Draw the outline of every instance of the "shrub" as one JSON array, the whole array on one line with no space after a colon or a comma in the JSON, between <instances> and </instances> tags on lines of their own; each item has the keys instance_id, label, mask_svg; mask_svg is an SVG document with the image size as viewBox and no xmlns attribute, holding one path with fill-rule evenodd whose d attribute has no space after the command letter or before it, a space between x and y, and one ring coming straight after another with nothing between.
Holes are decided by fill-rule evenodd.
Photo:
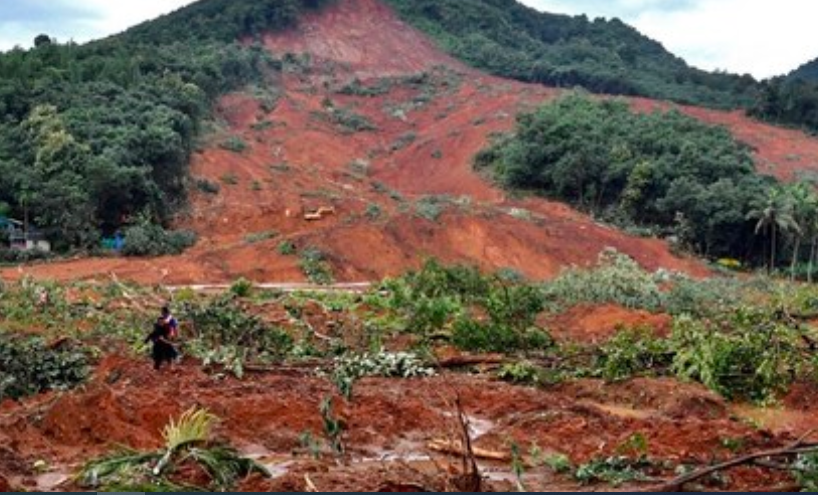
<instances>
[{"instance_id":1,"label":"shrub","mask_svg":"<svg viewBox=\"0 0 818 495\"><path fill-rule=\"evenodd\" d=\"M667 374L673 364L674 351L669 341L654 337L650 328L644 329L622 330L611 340L600 348L600 354L595 365L598 374L606 380L611 381L625 380L635 376Z\"/></svg>"},{"instance_id":2,"label":"shrub","mask_svg":"<svg viewBox=\"0 0 818 495\"><path fill-rule=\"evenodd\" d=\"M228 296L203 304L185 304L180 312L181 317L189 321L194 334L189 343L190 353L203 360L204 366L219 365L230 371L238 377L243 377L245 363L252 361L263 362L276 361L284 358L293 347L293 339L285 332L268 324L256 316L248 314L233 296Z\"/></svg>"},{"instance_id":3,"label":"shrub","mask_svg":"<svg viewBox=\"0 0 818 495\"><path fill-rule=\"evenodd\" d=\"M61 390L75 387L86 380L90 373L89 352L85 349L72 343L62 343L57 346L48 346L46 342L39 338L13 336L8 334L0 333L0 402L6 399L17 399L51 390Z\"/></svg>"},{"instance_id":4,"label":"shrub","mask_svg":"<svg viewBox=\"0 0 818 495\"><path fill-rule=\"evenodd\" d=\"M673 361L673 370L679 377L695 380L729 399L740 399L763 402L773 399L782 392L798 377L805 375L815 377L816 361L804 356L800 348L800 334L770 319L768 314L760 310L741 309L715 320L697 320L687 317L679 318L675 324L673 337L676 354Z\"/></svg>"},{"instance_id":5,"label":"shrub","mask_svg":"<svg viewBox=\"0 0 818 495\"><path fill-rule=\"evenodd\" d=\"M376 131L378 128L371 120L364 116L356 113L350 109L346 108L330 108L330 121L341 128L344 133L354 133L372 131Z\"/></svg>"},{"instance_id":6,"label":"shrub","mask_svg":"<svg viewBox=\"0 0 818 495\"><path fill-rule=\"evenodd\" d=\"M393 152L401 150L413 144L417 139L417 134L411 131L402 135L392 144L391 149Z\"/></svg>"},{"instance_id":7,"label":"shrub","mask_svg":"<svg viewBox=\"0 0 818 495\"><path fill-rule=\"evenodd\" d=\"M517 350L539 350L550 346L552 342L546 331L535 327L537 315L543 310L543 298L538 288L534 286L508 284L498 279L483 276L477 268L465 266L446 267L431 259L426 263L421 271L410 273L400 279L387 282L384 287L391 293L387 304L404 318L404 330L429 338L451 329L451 341L457 346L466 350L503 352Z\"/></svg>"},{"instance_id":8,"label":"shrub","mask_svg":"<svg viewBox=\"0 0 818 495\"><path fill-rule=\"evenodd\" d=\"M280 255L287 256L294 256L297 252L297 248L295 244L291 241L282 241L278 246L277 250Z\"/></svg>"},{"instance_id":9,"label":"shrub","mask_svg":"<svg viewBox=\"0 0 818 495\"><path fill-rule=\"evenodd\" d=\"M225 173L221 178L222 182L228 185L237 185L239 181L238 177L233 173Z\"/></svg>"},{"instance_id":10,"label":"shrub","mask_svg":"<svg viewBox=\"0 0 818 495\"><path fill-rule=\"evenodd\" d=\"M254 284L246 279L242 278L232 284L230 288L230 292L237 297L241 298L245 298L250 296L253 292L254 288Z\"/></svg>"},{"instance_id":11,"label":"shrub","mask_svg":"<svg viewBox=\"0 0 818 495\"><path fill-rule=\"evenodd\" d=\"M600 254L598 266L592 270L572 269L565 272L556 280L543 286L548 302L559 307L574 306L581 303L604 304L615 303L631 309L644 309L653 311L659 309L663 303L663 297L659 286L653 277L642 269L632 258L609 249Z\"/></svg>"},{"instance_id":12,"label":"shrub","mask_svg":"<svg viewBox=\"0 0 818 495\"><path fill-rule=\"evenodd\" d=\"M157 225L145 222L125 229L124 234L125 240L123 250L123 255L136 257L149 256L179 255L197 243L197 234L191 231L168 231Z\"/></svg>"},{"instance_id":13,"label":"shrub","mask_svg":"<svg viewBox=\"0 0 818 495\"><path fill-rule=\"evenodd\" d=\"M415 206L415 211L418 216L426 219L432 222L437 222L445 210L446 206L444 199L439 197L432 196L428 196L420 199Z\"/></svg>"},{"instance_id":14,"label":"shrub","mask_svg":"<svg viewBox=\"0 0 818 495\"><path fill-rule=\"evenodd\" d=\"M375 354L351 355L336 358L332 378L342 395L351 400L354 383L361 378L370 377L399 378L413 378L435 376L435 370L426 366L414 353L392 353L382 352Z\"/></svg>"},{"instance_id":15,"label":"shrub","mask_svg":"<svg viewBox=\"0 0 818 495\"><path fill-rule=\"evenodd\" d=\"M548 349L553 346L553 340L546 332L540 329L533 328L525 330L521 330L510 325L496 322L481 322L474 320L463 319L455 323L452 339L454 345L461 349L472 352L489 352L506 353L519 350L526 351L535 351Z\"/></svg>"},{"instance_id":16,"label":"shrub","mask_svg":"<svg viewBox=\"0 0 818 495\"><path fill-rule=\"evenodd\" d=\"M322 251L314 247L309 247L302 251L300 259L300 266L305 275L310 282L321 285L330 285L335 282L331 264L327 261L326 256Z\"/></svg>"},{"instance_id":17,"label":"shrub","mask_svg":"<svg viewBox=\"0 0 818 495\"><path fill-rule=\"evenodd\" d=\"M256 244L270 240L274 239L280 235L277 231L266 231L247 235L245 238L245 242L248 244Z\"/></svg>"},{"instance_id":18,"label":"shrub","mask_svg":"<svg viewBox=\"0 0 818 495\"><path fill-rule=\"evenodd\" d=\"M220 144L220 146L222 149L236 153L242 153L249 148L248 144L240 137L236 136L232 136Z\"/></svg>"},{"instance_id":19,"label":"shrub","mask_svg":"<svg viewBox=\"0 0 818 495\"><path fill-rule=\"evenodd\" d=\"M206 194L214 195L219 194L221 188L218 184L206 179L198 179L196 182L196 186L198 190Z\"/></svg>"},{"instance_id":20,"label":"shrub","mask_svg":"<svg viewBox=\"0 0 818 495\"><path fill-rule=\"evenodd\" d=\"M373 221L380 219L383 214L381 207L375 204L371 204L367 206L366 214L365 212L367 218Z\"/></svg>"}]
</instances>

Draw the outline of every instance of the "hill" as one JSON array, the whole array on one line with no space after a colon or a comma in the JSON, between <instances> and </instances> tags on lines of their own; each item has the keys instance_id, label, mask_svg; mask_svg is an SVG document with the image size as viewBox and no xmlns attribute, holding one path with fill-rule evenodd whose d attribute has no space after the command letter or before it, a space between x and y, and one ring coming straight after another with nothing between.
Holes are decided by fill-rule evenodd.
<instances>
[{"instance_id":1,"label":"hill","mask_svg":"<svg viewBox=\"0 0 818 495\"><path fill-rule=\"evenodd\" d=\"M659 43L646 37L632 27L618 20L590 19L586 16L572 17L541 12L523 5L514 0L388 0L405 20L435 39L445 51L474 66L494 74L523 81L562 87L582 86L594 92L648 97L719 108L746 106L753 102L757 83L752 77L707 72L690 67L684 60L671 54Z\"/></svg>"},{"instance_id":2,"label":"hill","mask_svg":"<svg viewBox=\"0 0 818 495\"><path fill-rule=\"evenodd\" d=\"M643 266L706 273L700 263L675 257L665 242L627 235L558 203L507 193L472 170L473 159L498 134L514 129L514 117L562 94L554 88L488 76L441 51L435 42L401 19L388 4L374 0L342 0L312 10L305 2L294 26L249 35L241 45L208 38L165 45L149 43L178 19L178 38L183 40L189 23L219 23L222 10L209 17L201 13L206 1L115 37L83 47L45 45L29 52L12 52L0 60L37 68L39 85L51 92L27 93L12 78L4 83L23 98L7 100L6 108L20 108L1 126L8 134L0 160L9 171L2 193L14 216L22 217L27 206L36 220L73 218L57 199L47 204L20 200L24 185L102 184L92 193L75 186L69 199L96 205L83 218L91 226L88 244L96 247L100 233L110 233L140 211L155 212L151 220L196 233L200 242L182 256L133 260L115 257L41 265L3 272L4 277L16 278L24 274L61 279L91 278L109 274L148 283L228 283L240 277L266 282L315 280L367 281L401 273L429 257L473 263L487 270L510 269L535 278L551 278L568 265L594 263L599 252L610 246L635 257ZM790 181L818 165L817 142L798 132L770 127L748 119L742 113L679 106L680 111L707 122L727 126L749 149L758 170ZM65 135L83 152L68 181L58 174L47 182L20 180L21 164L38 157L38 141L31 139L31 108L56 100L59 111L43 116L63 121ZM138 223L130 227L151 253L167 252L153 229ZM670 104L634 98L628 104L638 110L666 109ZM304 219L323 207L336 213L314 222ZM140 121L145 104L158 107L149 122ZM52 69L40 62L51 53L60 55ZM170 206L166 198L185 199L185 191L190 199ZM156 214L154 204L169 206L163 215ZM157 159L164 148L174 160ZM200 94L195 106L183 97ZM128 171L147 180L126 180ZM51 207L52 218L41 214L43 206ZM43 173L55 174L56 168L42 167Z\"/></svg>"},{"instance_id":3,"label":"hill","mask_svg":"<svg viewBox=\"0 0 818 495\"><path fill-rule=\"evenodd\" d=\"M818 81L818 59L815 59L801 66L797 69L790 73L787 77L790 79L798 79L810 81Z\"/></svg>"}]
</instances>

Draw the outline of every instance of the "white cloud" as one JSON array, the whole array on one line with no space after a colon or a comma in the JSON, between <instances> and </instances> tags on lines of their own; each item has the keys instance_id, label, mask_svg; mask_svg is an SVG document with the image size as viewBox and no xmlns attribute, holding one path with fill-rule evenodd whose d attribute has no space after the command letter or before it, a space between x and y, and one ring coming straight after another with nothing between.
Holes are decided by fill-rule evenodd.
<instances>
[{"instance_id":1,"label":"white cloud","mask_svg":"<svg viewBox=\"0 0 818 495\"><path fill-rule=\"evenodd\" d=\"M761 78L783 74L818 56L818 37L813 36L815 20L818 16L818 3L813 0L778 0L774 3L767 0L695 0L682 7L667 8L672 2L653 0L585 1L573 2L558 0L522 0L527 4L540 9L574 14L587 13L589 17L618 15L647 35L661 42L672 52L684 58L693 65L710 70L720 69L741 73L749 73Z\"/></svg>"},{"instance_id":2,"label":"white cloud","mask_svg":"<svg viewBox=\"0 0 818 495\"><path fill-rule=\"evenodd\" d=\"M143 0L120 2L105 0L75 0L70 3L66 0L57 0L52 3L48 17L41 20L33 20L30 15L33 8L26 9L26 3L30 7L39 7L42 0L0 0L0 13L6 8L5 16L0 15L0 51L18 46L29 47L37 34L45 33L62 41L73 40L79 42L83 42L117 33L139 23L170 12L194 0ZM29 14L22 19L14 18L17 13ZM9 9L11 2L18 2L16 9Z\"/></svg>"}]
</instances>

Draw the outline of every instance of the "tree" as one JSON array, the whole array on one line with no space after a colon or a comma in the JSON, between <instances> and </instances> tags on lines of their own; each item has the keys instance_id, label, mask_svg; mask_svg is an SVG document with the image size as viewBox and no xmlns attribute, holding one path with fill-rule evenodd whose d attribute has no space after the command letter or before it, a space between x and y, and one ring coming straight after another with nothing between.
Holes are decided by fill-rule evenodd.
<instances>
[{"instance_id":1,"label":"tree","mask_svg":"<svg viewBox=\"0 0 818 495\"><path fill-rule=\"evenodd\" d=\"M792 206L793 219L797 228L790 230L790 234L793 238L794 244L791 268L791 280L795 281L797 264L800 259L800 250L804 238L813 233L813 227L815 222L817 202L814 190L814 186L805 182L799 182L788 187L786 191ZM812 250L810 254L812 257Z\"/></svg>"},{"instance_id":2,"label":"tree","mask_svg":"<svg viewBox=\"0 0 818 495\"><path fill-rule=\"evenodd\" d=\"M756 234L770 232L770 255L768 269L771 274L775 268L777 257L778 234L790 232L799 229L794 217L792 201L781 186L769 188L767 195L757 201L756 208L748 214L748 219L757 220Z\"/></svg>"},{"instance_id":3,"label":"tree","mask_svg":"<svg viewBox=\"0 0 818 495\"><path fill-rule=\"evenodd\" d=\"M53 42L51 37L46 34L41 34L36 36L34 40L34 47L39 48L45 46L50 46Z\"/></svg>"}]
</instances>

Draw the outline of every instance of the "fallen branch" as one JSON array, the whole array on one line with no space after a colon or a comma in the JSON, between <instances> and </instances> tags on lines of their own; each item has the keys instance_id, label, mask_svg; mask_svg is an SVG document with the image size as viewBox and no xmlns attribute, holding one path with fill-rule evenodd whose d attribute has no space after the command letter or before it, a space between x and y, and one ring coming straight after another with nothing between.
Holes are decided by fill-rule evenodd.
<instances>
[{"instance_id":1,"label":"fallen branch","mask_svg":"<svg viewBox=\"0 0 818 495\"><path fill-rule=\"evenodd\" d=\"M505 356L497 354L493 354L489 355L460 355L442 359L438 362L438 366L442 368L452 368L468 366L487 365L500 365L506 363L507 359Z\"/></svg>"},{"instance_id":2,"label":"fallen branch","mask_svg":"<svg viewBox=\"0 0 818 495\"><path fill-rule=\"evenodd\" d=\"M740 466L754 463L758 460L777 457L789 457L798 455L818 452L818 444L805 442L816 430L812 430L787 447L755 453L743 456L681 476L675 479L658 486L652 487L643 492L678 492L682 491L685 485L709 476L713 474Z\"/></svg>"},{"instance_id":3,"label":"fallen branch","mask_svg":"<svg viewBox=\"0 0 818 495\"><path fill-rule=\"evenodd\" d=\"M460 443L443 440L432 440L427 446L431 451L452 456L462 457L468 454ZM511 455L506 453L491 451L473 447L472 452L475 458L501 462L509 462L511 459Z\"/></svg>"}]
</instances>

